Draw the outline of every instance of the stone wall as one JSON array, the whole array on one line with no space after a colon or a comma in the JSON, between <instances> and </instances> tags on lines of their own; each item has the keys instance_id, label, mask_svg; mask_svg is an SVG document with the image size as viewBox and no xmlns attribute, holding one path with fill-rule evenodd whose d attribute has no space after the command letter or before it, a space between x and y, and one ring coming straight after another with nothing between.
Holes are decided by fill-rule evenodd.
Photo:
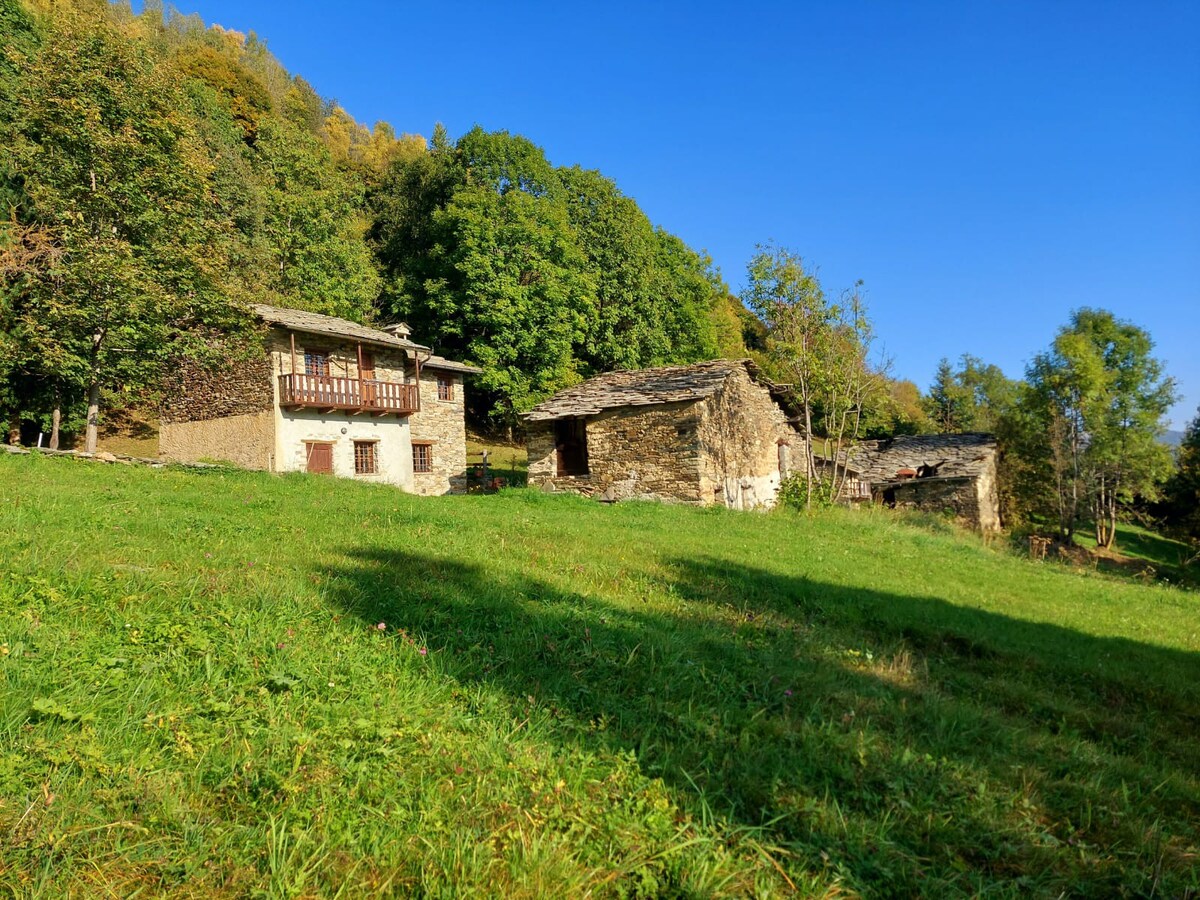
<instances>
[{"instance_id":1,"label":"stone wall","mask_svg":"<svg viewBox=\"0 0 1200 900\"><path fill-rule=\"evenodd\" d=\"M163 425L215 420L227 417L239 417L271 410L274 400L270 357L265 354L248 360L231 360L220 368L209 370L190 360L181 360L165 387L160 419Z\"/></svg>"},{"instance_id":2,"label":"stone wall","mask_svg":"<svg viewBox=\"0 0 1200 900\"><path fill-rule=\"evenodd\" d=\"M798 438L786 422L786 415L765 387L754 381L743 366L732 370L721 388L703 404L698 434L701 451L701 476L700 491L705 503L720 503L739 509L774 506L780 482L778 442L782 439L797 444Z\"/></svg>"},{"instance_id":3,"label":"stone wall","mask_svg":"<svg viewBox=\"0 0 1200 900\"><path fill-rule=\"evenodd\" d=\"M434 369L422 369L420 383L421 410L410 416L412 442L428 441L432 444L432 473L413 473L413 490L420 494L465 493L467 480L465 413L462 375L454 372ZM440 376L451 381L452 400L439 400L437 380Z\"/></svg>"},{"instance_id":4,"label":"stone wall","mask_svg":"<svg viewBox=\"0 0 1200 900\"><path fill-rule=\"evenodd\" d=\"M312 335L296 332L295 337L295 372L304 373L304 351L322 352L327 354L329 362L329 375L336 377L358 378L358 343L319 335ZM373 354L376 380L398 383L410 382L413 366L402 350L364 345L363 351ZM277 328L272 330L268 345L274 360L275 374L293 374L290 332Z\"/></svg>"},{"instance_id":5,"label":"stone wall","mask_svg":"<svg viewBox=\"0 0 1200 900\"><path fill-rule=\"evenodd\" d=\"M159 456L173 462L190 462L211 461L228 462L248 469L273 470L273 457L275 449L275 419L273 411L269 410L222 418L180 422L162 422L159 433Z\"/></svg>"},{"instance_id":6,"label":"stone wall","mask_svg":"<svg viewBox=\"0 0 1200 900\"><path fill-rule=\"evenodd\" d=\"M885 503L898 509L919 510L935 514L953 515L955 519L965 524L973 524L979 520L979 505L975 479L969 476L949 476L915 479L878 485L875 490L878 497Z\"/></svg>"},{"instance_id":7,"label":"stone wall","mask_svg":"<svg viewBox=\"0 0 1200 900\"><path fill-rule=\"evenodd\" d=\"M973 475L941 476L908 479L903 481L877 484L873 490L875 499L898 509L914 509L936 514L952 515L960 525L984 532L995 532L1001 529L994 466L990 472Z\"/></svg>"},{"instance_id":8,"label":"stone wall","mask_svg":"<svg viewBox=\"0 0 1200 900\"><path fill-rule=\"evenodd\" d=\"M996 441L994 435L979 433L900 436L891 439L864 442L853 450L850 456L850 465L862 481L870 483L875 499L894 497L897 508L912 508L937 513L951 511L961 524L985 532L999 531L1002 527L997 482ZM932 475L897 481L897 473L904 468Z\"/></svg>"},{"instance_id":9,"label":"stone wall","mask_svg":"<svg viewBox=\"0 0 1200 900\"><path fill-rule=\"evenodd\" d=\"M528 427L529 483L550 490L568 490L610 501L629 499L655 499L697 504L712 502L701 492L699 428L702 412L699 400L643 407L623 407L586 418L586 432L589 474L580 476L557 476L554 421L533 422Z\"/></svg>"}]
</instances>

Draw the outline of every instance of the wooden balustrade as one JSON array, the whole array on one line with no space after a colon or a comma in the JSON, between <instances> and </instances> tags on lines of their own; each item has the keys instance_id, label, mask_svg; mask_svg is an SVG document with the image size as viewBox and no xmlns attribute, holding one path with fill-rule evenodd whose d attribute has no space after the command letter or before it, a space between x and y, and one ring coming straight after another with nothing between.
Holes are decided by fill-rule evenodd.
<instances>
[{"instance_id":1,"label":"wooden balustrade","mask_svg":"<svg viewBox=\"0 0 1200 900\"><path fill-rule=\"evenodd\" d=\"M418 385L343 377L311 375L298 373L279 375L280 406L294 409L311 408L333 411L367 412L373 414L411 414L419 409Z\"/></svg>"}]
</instances>

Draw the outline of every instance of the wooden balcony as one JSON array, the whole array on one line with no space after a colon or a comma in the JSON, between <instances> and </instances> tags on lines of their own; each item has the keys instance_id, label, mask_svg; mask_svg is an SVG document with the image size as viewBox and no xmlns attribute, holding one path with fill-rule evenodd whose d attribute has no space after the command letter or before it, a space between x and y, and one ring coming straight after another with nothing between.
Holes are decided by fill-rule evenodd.
<instances>
[{"instance_id":1,"label":"wooden balcony","mask_svg":"<svg viewBox=\"0 0 1200 900\"><path fill-rule=\"evenodd\" d=\"M339 411L377 415L409 415L419 409L418 385L341 377L300 374L284 374L279 376L280 406L289 409L315 409L325 412Z\"/></svg>"}]
</instances>

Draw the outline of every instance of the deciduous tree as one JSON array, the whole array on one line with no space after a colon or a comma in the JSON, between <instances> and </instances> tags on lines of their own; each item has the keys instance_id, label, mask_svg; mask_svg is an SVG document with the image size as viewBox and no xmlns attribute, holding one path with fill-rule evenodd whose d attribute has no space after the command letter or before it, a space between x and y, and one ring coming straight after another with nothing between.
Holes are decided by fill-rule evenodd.
<instances>
[{"instance_id":1,"label":"deciduous tree","mask_svg":"<svg viewBox=\"0 0 1200 900\"><path fill-rule=\"evenodd\" d=\"M1047 454L1060 535L1070 541L1085 511L1090 512L1098 545L1110 548L1114 545L1116 525L1121 512L1137 495L1152 500L1170 469L1170 453L1160 441L1164 417L1175 398L1174 382L1165 376L1161 362L1152 356L1153 342L1146 331L1103 310L1083 308L1073 314L1068 325L1060 330L1049 350L1036 356L1026 372L1030 388L1023 397L1025 422L1035 433L1029 444Z\"/></svg>"}]
</instances>

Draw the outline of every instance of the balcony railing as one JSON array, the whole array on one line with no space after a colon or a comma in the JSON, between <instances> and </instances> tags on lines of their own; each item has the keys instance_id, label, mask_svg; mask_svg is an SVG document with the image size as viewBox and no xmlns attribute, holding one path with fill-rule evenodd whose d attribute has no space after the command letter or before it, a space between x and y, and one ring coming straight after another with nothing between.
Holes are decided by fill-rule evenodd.
<instances>
[{"instance_id":1,"label":"balcony railing","mask_svg":"<svg viewBox=\"0 0 1200 900\"><path fill-rule=\"evenodd\" d=\"M311 408L334 411L366 412L379 415L388 414L406 415L417 411L419 404L417 385L342 377L295 374L279 375L280 406L294 409Z\"/></svg>"}]
</instances>

